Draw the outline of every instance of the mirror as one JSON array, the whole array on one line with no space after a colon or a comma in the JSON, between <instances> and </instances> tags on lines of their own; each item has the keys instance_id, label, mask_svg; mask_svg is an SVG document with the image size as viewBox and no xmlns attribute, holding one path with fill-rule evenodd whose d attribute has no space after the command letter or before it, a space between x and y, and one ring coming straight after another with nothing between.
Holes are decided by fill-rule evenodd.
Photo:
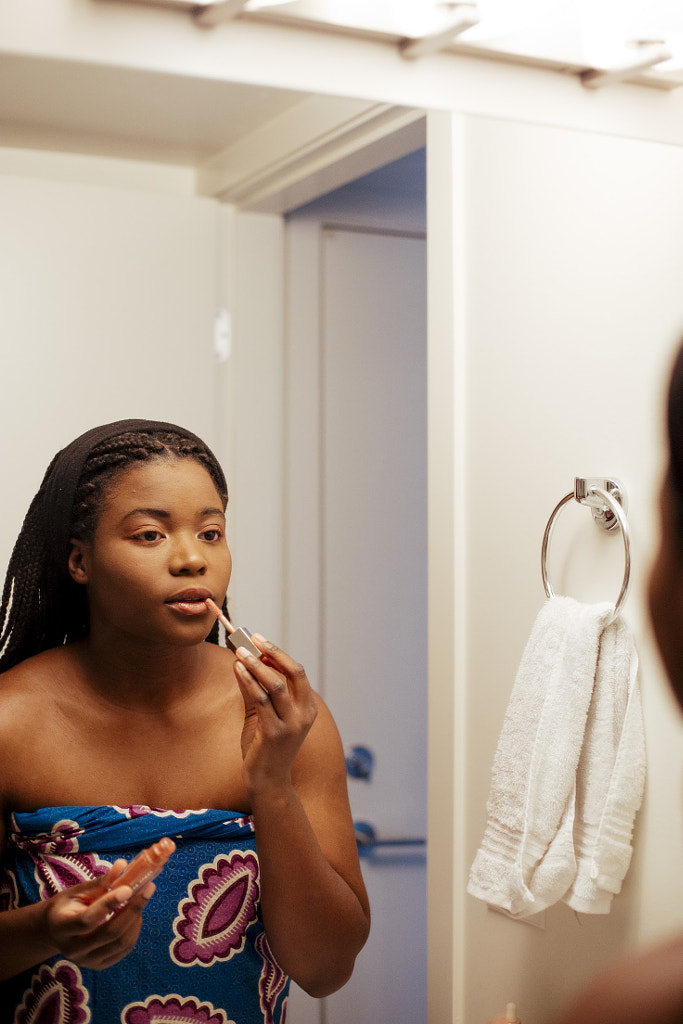
<instances>
[{"instance_id":1,"label":"mirror","mask_svg":"<svg viewBox=\"0 0 683 1024\"><path fill-rule=\"evenodd\" d=\"M5 285L3 372L7 395L0 413L5 438L21 435L21 443L4 445L3 458L13 483L2 511L1 554L5 565L22 517L55 448L96 422L137 414L182 422L210 440L225 462L230 487L235 571L231 597L238 616L297 653L334 712L346 746L365 742L374 753L374 771L364 779L348 778L355 821L375 828L373 847L364 849L363 866L373 908L373 933L350 983L321 1007L298 990L291 995L291 1013L298 1024L356 1019L424 1019L426 1012L426 298L424 118L421 112L344 98L13 55L0 64L0 211L4 228L0 272ZM279 452L273 470L299 482L286 507L263 466ZM286 301L281 295L283 263L272 256L284 236L288 248ZM301 410L320 396L317 417L282 418L284 409ZM301 514L313 515L322 548L301 532ZM324 343L310 324L314 302L324 318ZM222 345L214 351L216 309L224 311ZM350 691L347 681L358 658L367 666ZM411 916L412 948L401 940L405 912ZM320 161L320 135L339 152ZM375 137L371 145L355 143L355 135L372 127ZM275 188L271 177L279 159L288 167ZM285 558L291 563L285 580L272 571ZM310 379L311 367L325 362L323 378ZM240 201L241 213L212 197ZM409 497L403 493L406 473L413 480ZM284 307L298 322L281 323ZM318 263L318 237L326 252ZM413 537L408 559L404 536ZM400 560L406 575L394 578Z\"/></svg>"},{"instance_id":2,"label":"mirror","mask_svg":"<svg viewBox=\"0 0 683 1024\"><path fill-rule=\"evenodd\" d=\"M407 65L368 40L336 41L324 66L302 60L298 33L263 32L264 48L289 62L282 91L261 56L262 81L231 86L218 73L215 37L192 35L208 66L200 76L190 60L169 71L179 37L170 11L139 13L155 70L114 66L90 36L77 53L57 37L52 56L11 50L0 61L0 207L4 331L1 416L8 479L2 513L3 558L53 448L97 420L144 413L184 422L215 442L232 483L234 547L245 567L234 597L251 626L289 638L316 675L324 664L321 637L331 644L319 601L284 601L289 589L329 585L317 562L322 551L318 498L341 502L330 473L321 478L316 433L301 426L327 415L344 424L333 381L362 357L340 366L340 345L327 353L325 367L292 340L320 330L318 291L285 301L281 263L286 244L310 261L312 236L331 265L356 231L369 250L386 239L386 223L358 223L359 179L417 154L425 145L424 109L430 108L430 243L430 327L441 397L430 437L438 456L434 495L442 519L430 566L446 600L431 600L430 623L452 660L431 667L433 727L445 739L433 772L430 852L433 862L432 1000L443 1019L486 1020L513 998L530 1024L604 960L678 922L671 833L679 836L679 795L672 794L681 748L641 608L643 570L626 607L637 624L648 694L654 793L629 881L610 918L579 923L558 908L542 930L512 922L464 900L465 876L481 832L492 755L513 675L542 593L538 559L547 515L576 475L605 472L626 479L642 566L657 523L649 504L659 470L659 385L679 322L680 233L681 123L678 93L630 86L595 95L568 75L466 60ZM382 837L421 839L414 822L383 826L369 805L361 817ZM242 23L222 38L236 61L254 26ZM297 366L300 420L286 406L282 382ZM397 964L387 955L392 970L376 972L374 997L384 998ZM285 553L280 498L285 478L290 489ZM266 561L273 584L265 592L252 568ZM348 743L368 749L378 744L348 727ZM419 241L420 225L400 223L401 240ZM519 498L519 478L534 482L533 500ZM358 457L358 438L347 452L330 436L336 456ZM359 801L372 792L364 779L350 779ZM456 495L452 486L456 461L467 487ZM158 48L154 31L162 24L173 42ZM371 748L378 774L388 764L385 752ZM335 96L308 88L316 75ZM298 471L284 473L286 444ZM331 213L321 198L333 192L337 206ZM293 504L307 486L316 499ZM352 45L364 72L355 80ZM382 265L364 251L358 265ZM304 266L317 281L318 263Z\"/></svg>"}]
</instances>

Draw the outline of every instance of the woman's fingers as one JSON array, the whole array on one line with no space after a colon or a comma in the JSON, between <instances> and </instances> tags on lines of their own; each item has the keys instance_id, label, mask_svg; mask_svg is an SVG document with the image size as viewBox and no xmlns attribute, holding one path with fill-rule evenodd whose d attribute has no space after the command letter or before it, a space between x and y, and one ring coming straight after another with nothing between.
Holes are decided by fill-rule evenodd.
<instances>
[{"instance_id":1,"label":"woman's fingers","mask_svg":"<svg viewBox=\"0 0 683 1024\"><path fill-rule=\"evenodd\" d=\"M50 929L53 940L63 954L81 966L102 969L118 961L133 948L139 935L142 919L142 911L155 889L154 883L150 883L134 896L130 886L117 886L89 904L84 903L77 893L72 893L66 890L55 898L53 907L50 913Z\"/></svg>"},{"instance_id":2,"label":"woman's fingers","mask_svg":"<svg viewBox=\"0 0 683 1024\"><path fill-rule=\"evenodd\" d=\"M132 888L125 885L120 887L116 887L110 892L101 897L87 907L86 911L80 915L79 922L84 931L90 931L109 921L113 916L127 905L133 894Z\"/></svg>"},{"instance_id":3,"label":"woman's fingers","mask_svg":"<svg viewBox=\"0 0 683 1024\"><path fill-rule=\"evenodd\" d=\"M256 632L251 637L262 652L264 663L273 667L285 676L293 692L295 699L303 696L311 689L304 667L285 652Z\"/></svg>"},{"instance_id":4,"label":"woman's fingers","mask_svg":"<svg viewBox=\"0 0 683 1024\"><path fill-rule=\"evenodd\" d=\"M289 766L317 716L317 705L315 697L302 669L287 656L281 656L280 665L286 664L291 676L287 676L260 659L254 658L245 648L238 648L234 671L245 703L245 720L242 736L243 755L247 751L261 749L260 744L252 748L253 741L259 736L263 742L276 742L279 750L278 761L287 749L288 762ZM300 672L304 675L305 687L299 680L291 681Z\"/></svg>"},{"instance_id":5,"label":"woman's fingers","mask_svg":"<svg viewBox=\"0 0 683 1024\"><path fill-rule=\"evenodd\" d=\"M234 671L245 705L245 718L241 739L245 767L254 786L259 778L270 781L279 775L289 779L293 762L317 715L317 702L303 668L290 657L256 633L253 637L262 654L261 658L254 657L243 647L237 648Z\"/></svg>"},{"instance_id":6,"label":"woman's fingers","mask_svg":"<svg viewBox=\"0 0 683 1024\"><path fill-rule=\"evenodd\" d=\"M78 943L74 942L71 949L63 951L79 965L99 970L111 965L121 959L131 951L137 940L141 925L141 913L128 908L123 913L118 914L94 931L89 933Z\"/></svg>"},{"instance_id":7,"label":"woman's fingers","mask_svg":"<svg viewBox=\"0 0 683 1024\"><path fill-rule=\"evenodd\" d=\"M239 648L237 652L238 664L243 665L264 691L280 717L284 717L294 707L313 708L315 704L312 690L303 666L259 634L253 634L253 638L262 652L262 659L255 658L244 648ZM265 703L257 691L253 690L253 700L256 705Z\"/></svg>"},{"instance_id":8,"label":"woman's fingers","mask_svg":"<svg viewBox=\"0 0 683 1024\"><path fill-rule=\"evenodd\" d=\"M284 695L282 691L276 696L275 689L262 670L259 672L259 661L251 656L244 648L239 648L235 665L235 672L245 703L245 710L248 715L266 716L274 715L278 718L287 714L287 708L284 703ZM277 708L272 698L275 695L280 706ZM286 700L291 703L288 693Z\"/></svg>"}]
</instances>

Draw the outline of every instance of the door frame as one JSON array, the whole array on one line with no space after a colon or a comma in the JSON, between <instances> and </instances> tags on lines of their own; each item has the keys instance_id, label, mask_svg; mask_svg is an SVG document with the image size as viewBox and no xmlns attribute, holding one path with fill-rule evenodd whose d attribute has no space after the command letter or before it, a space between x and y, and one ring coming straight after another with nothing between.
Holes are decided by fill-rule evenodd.
<instances>
[{"instance_id":1,"label":"door frame","mask_svg":"<svg viewBox=\"0 0 683 1024\"><path fill-rule=\"evenodd\" d=\"M465 328L464 237L453 228L464 223L464 115L367 104L367 110L344 115L335 126L333 113L319 135L320 123L312 126L304 146L301 131L288 141L275 131L260 151L232 172L232 184L224 177L220 189L217 178L206 191L244 212L284 213L424 145L427 151L428 576L428 800L427 859L428 1017L430 1024L462 1022L466 867L464 846L466 625L465 618L466 554L463 486L465 454ZM284 245L281 252L283 280L286 271Z\"/></svg>"}]
</instances>

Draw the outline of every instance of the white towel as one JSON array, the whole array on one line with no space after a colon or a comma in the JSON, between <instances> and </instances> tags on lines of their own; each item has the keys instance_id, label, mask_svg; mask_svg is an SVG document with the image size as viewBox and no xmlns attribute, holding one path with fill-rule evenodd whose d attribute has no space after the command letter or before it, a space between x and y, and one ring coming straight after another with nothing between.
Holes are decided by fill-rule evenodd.
<instances>
[{"instance_id":1,"label":"white towel","mask_svg":"<svg viewBox=\"0 0 683 1024\"><path fill-rule=\"evenodd\" d=\"M471 869L467 892L520 918L535 914L563 898L578 873L573 840L577 770L596 673L600 637L615 608L610 604L586 605L567 597L554 597L542 607L525 648L507 708L493 764L491 787L487 805L488 819L483 839Z\"/></svg>"},{"instance_id":2,"label":"white towel","mask_svg":"<svg viewBox=\"0 0 683 1024\"><path fill-rule=\"evenodd\" d=\"M577 793L574 838L578 872L564 901L577 911L600 914L609 913L613 895L619 892L631 860L634 821L643 797L646 772L646 757L642 711L638 678L638 659L631 630L623 620L618 619L606 627L602 635L595 682L577 774Z\"/></svg>"}]
</instances>

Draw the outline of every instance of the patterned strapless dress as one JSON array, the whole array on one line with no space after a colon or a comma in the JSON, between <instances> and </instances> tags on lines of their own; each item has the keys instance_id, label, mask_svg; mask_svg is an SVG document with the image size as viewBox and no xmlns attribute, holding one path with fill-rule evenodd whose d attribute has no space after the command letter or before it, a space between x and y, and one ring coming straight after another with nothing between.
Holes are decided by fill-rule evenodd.
<instances>
[{"instance_id":1,"label":"patterned strapless dress","mask_svg":"<svg viewBox=\"0 0 683 1024\"><path fill-rule=\"evenodd\" d=\"M143 913L143 928L134 950L117 964L100 972L79 967L60 955L0 984L0 1024L285 1024L289 981L271 954L260 916L260 877L252 817L219 810L167 810L147 807L65 806L11 814L0 886L0 911L44 900L70 886L105 874L117 858L132 859L139 851L166 835L173 838L178 848L156 880L157 890Z\"/></svg>"}]
</instances>

